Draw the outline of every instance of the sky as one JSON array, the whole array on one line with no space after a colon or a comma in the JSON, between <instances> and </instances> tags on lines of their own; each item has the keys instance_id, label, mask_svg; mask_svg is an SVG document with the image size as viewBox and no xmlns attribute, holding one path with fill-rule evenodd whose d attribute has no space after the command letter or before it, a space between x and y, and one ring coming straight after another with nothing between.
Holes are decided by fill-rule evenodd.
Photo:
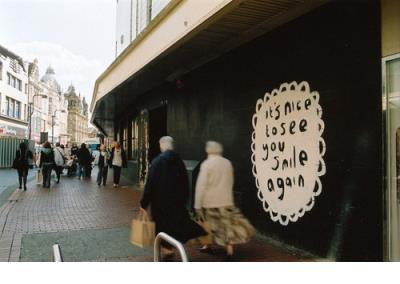
<instances>
[{"instance_id":1,"label":"sky","mask_svg":"<svg viewBox=\"0 0 400 284\"><path fill-rule=\"evenodd\" d=\"M90 105L95 81L99 76L115 58L116 0L0 0L0 44L28 61L33 61L34 57L38 59L40 76L44 75L49 64L54 68L57 80L65 92L71 83L75 86L76 91L86 98Z\"/></svg>"}]
</instances>

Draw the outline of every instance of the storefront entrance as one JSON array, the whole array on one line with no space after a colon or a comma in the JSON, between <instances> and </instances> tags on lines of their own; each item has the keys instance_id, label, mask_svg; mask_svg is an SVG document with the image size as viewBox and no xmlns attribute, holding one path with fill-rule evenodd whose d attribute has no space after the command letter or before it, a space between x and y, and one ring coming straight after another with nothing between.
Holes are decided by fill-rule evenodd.
<instances>
[{"instance_id":1,"label":"storefront entrance","mask_svg":"<svg viewBox=\"0 0 400 284\"><path fill-rule=\"evenodd\" d=\"M400 170L400 54L384 58L383 63L383 82L384 86L383 99L383 108L385 117L386 137L386 209L386 221L387 259L393 261L400 261Z\"/></svg>"},{"instance_id":2,"label":"storefront entrance","mask_svg":"<svg viewBox=\"0 0 400 284\"><path fill-rule=\"evenodd\" d=\"M147 178L148 170L149 163L160 153L159 144L159 139L163 136L167 135L167 106L163 106L150 110L145 109L141 111L138 121L139 121L138 134L138 168L139 184L143 186L145 183Z\"/></svg>"},{"instance_id":3,"label":"storefront entrance","mask_svg":"<svg viewBox=\"0 0 400 284\"><path fill-rule=\"evenodd\" d=\"M159 143L159 139L163 136L167 135L167 107L163 106L149 111L149 140L148 159L150 163L160 152Z\"/></svg>"}]
</instances>

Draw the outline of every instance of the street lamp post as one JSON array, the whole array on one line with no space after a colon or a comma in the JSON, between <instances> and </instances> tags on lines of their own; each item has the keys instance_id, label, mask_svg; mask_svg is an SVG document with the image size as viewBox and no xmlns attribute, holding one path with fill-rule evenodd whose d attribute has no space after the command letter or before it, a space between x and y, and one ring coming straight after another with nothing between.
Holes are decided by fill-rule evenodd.
<instances>
[{"instance_id":1,"label":"street lamp post","mask_svg":"<svg viewBox=\"0 0 400 284\"><path fill-rule=\"evenodd\" d=\"M56 116L57 111L59 111L63 113L65 113L65 110L61 109L63 110L57 109L59 110L55 110L52 116L52 143L54 146L54 119Z\"/></svg>"},{"instance_id":2,"label":"street lamp post","mask_svg":"<svg viewBox=\"0 0 400 284\"><path fill-rule=\"evenodd\" d=\"M41 94L35 94L32 98L32 102L29 102L28 105L28 116L29 120L28 129L29 127L28 136L29 140L31 140L31 125L32 117L34 110L34 98L38 96L39 96L45 99L46 97L47 99L47 95ZM29 85L28 87L28 101L29 99Z\"/></svg>"}]
</instances>

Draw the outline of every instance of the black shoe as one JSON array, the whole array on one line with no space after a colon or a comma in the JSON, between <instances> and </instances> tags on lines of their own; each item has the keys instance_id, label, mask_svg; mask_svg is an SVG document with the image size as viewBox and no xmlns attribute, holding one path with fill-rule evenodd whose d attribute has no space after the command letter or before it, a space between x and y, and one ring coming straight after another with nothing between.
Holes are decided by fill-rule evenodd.
<instances>
[{"instance_id":1,"label":"black shoe","mask_svg":"<svg viewBox=\"0 0 400 284\"><path fill-rule=\"evenodd\" d=\"M25 185L24 190L25 192L27 189Z\"/></svg>"},{"instance_id":2,"label":"black shoe","mask_svg":"<svg viewBox=\"0 0 400 284\"><path fill-rule=\"evenodd\" d=\"M56 183L59 184L60 180L57 180Z\"/></svg>"}]
</instances>

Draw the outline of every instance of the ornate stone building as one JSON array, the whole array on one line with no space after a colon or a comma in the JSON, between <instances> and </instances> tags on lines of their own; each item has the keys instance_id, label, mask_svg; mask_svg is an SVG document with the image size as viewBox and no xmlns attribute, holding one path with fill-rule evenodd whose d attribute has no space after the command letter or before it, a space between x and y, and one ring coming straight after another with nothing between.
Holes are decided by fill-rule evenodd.
<instances>
[{"instance_id":1,"label":"ornate stone building","mask_svg":"<svg viewBox=\"0 0 400 284\"><path fill-rule=\"evenodd\" d=\"M79 144L83 142L87 138L88 134L88 105L86 102L85 98L81 99L81 96L76 94L74 86L70 85L67 91L64 96L68 103L68 120L67 126L68 124L69 143L74 143Z\"/></svg>"},{"instance_id":2,"label":"ornate stone building","mask_svg":"<svg viewBox=\"0 0 400 284\"><path fill-rule=\"evenodd\" d=\"M67 109L68 106L66 98L62 94L61 88L55 77L55 73L53 68L49 66L46 71L45 75L41 78L41 82L43 87L43 93L47 98L47 106L44 110L46 117L47 115L46 124L46 128L48 132L49 141L54 143L59 142L63 144L67 143L68 134L67 133L67 116L68 118Z\"/></svg>"},{"instance_id":3,"label":"ornate stone building","mask_svg":"<svg viewBox=\"0 0 400 284\"><path fill-rule=\"evenodd\" d=\"M59 142L63 144L67 143L67 102L65 98L62 94L61 88L55 77L54 69L50 66L47 69L45 74L39 80L39 73L38 60L36 59L31 63L29 63L29 79L28 102L31 121L30 122L30 132L28 124L28 136L38 144L42 142L40 136L41 133L47 133L47 140L54 143Z\"/></svg>"}]
</instances>

